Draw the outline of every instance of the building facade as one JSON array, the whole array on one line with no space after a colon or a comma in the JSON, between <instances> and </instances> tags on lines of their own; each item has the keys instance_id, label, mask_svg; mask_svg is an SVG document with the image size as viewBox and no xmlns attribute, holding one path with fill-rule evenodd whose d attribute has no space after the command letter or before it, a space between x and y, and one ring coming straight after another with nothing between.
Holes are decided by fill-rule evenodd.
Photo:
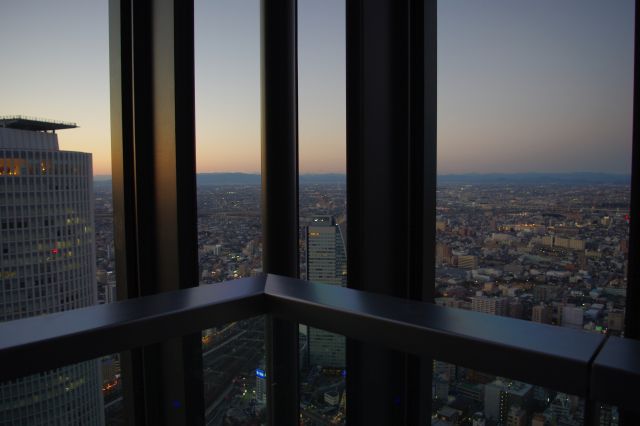
<instances>
[{"instance_id":1,"label":"building facade","mask_svg":"<svg viewBox=\"0 0 640 426\"><path fill-rule=\"evenodd\" d=\"M346 265L346 251L341 225L336 224L335 218L328 216L319 216L313 218L310 224L306 228L307 277L309 281L346 287L347 272ZM345 368L345 337L316 328L309 328L308 335L309 365L313 366L317 365L333 368Z\"/></svg>"},{"instance_id":2,"label":"building facade","mask_svg":"<svg viewBox=\"0 0 640 426\"><path fill-rule=\"evenodd\" d=\"M477 296L471 298L471 309L474 311L481 312L494 315L506 316L508 308L508 299L504 297L497 297Z\"/></svg>"},{"instance_id":3,"label":"building facade","mask_svg":"<svg viewBox=\"0 0 640 426\"><path fill-rule=\"evenodd\" d=\"M58 123L18 117L0 118L0 321L8 321L90 306L96 303L96 288L92 156L87 153L60 151L55 130L76 127L68 123ZM104 423L99 368L97 361L89 361L0 384L0 424L33 425L47 424L100 425Z\"/></svg>"}]
</instances>

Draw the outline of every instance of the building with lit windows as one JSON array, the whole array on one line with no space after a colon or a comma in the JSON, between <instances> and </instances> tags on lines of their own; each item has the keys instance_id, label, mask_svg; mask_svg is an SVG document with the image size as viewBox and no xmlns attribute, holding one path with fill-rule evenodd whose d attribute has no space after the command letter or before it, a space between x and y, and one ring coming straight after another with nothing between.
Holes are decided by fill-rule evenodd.
<instances>
[{"instance_id":1,"label":"building with lit windows","mask_svg":"<svg viewBox=\"0 0 640 426\"><path fill-rule=\"evenodd\" d=\"M519 418L526 417L525 411L530 405L533 393L533 386L525 383L499 378L485 386L484 413L488 419L492 420L499 424L506 424L510 422L517 422ZM513 407L517 407L513 413L509 412ZM511 420L509 418L511 414L514 414Z\"/></svg>"},{"instance_id":2,"label":"building with lit windows","mask_svg":"<svg viewBox=\"0 0 640 426\"><path fill-rule=\"evenodd\" d=\"M59 150L56 130L74 128L76 124L52 122L20 117L0 118L0 241L2 245L0 256L0 321L9 321L90 306L96 303L93 189L92 184L92 154ZM95 425L103 424L102 400L98 364L93 360L0 384L0 424L72 424Z\"/></svg>"},{"instance_id":3,"label":"building with lit windows","mask_svg":"<svg viewBox=\"0 0 640 426\"><path fill-rule=\"evenodd\" d=\"M458 256L457 257L457 266L462 269L477 269L478 267L478 260L477 256L469 255L460 255Z\"/></svg>"},{"instance_id":4,"label":"building with lit windows","mask_svg":"<svg viewBox=\"0 0 640 426\"><path fill-rule=\"evenodd\" d=\"M309 281L345 287L347 278L345 245L341 226L336 223L335 218L328 216L320 216L312 218L310 225L306 227L307 278ZM330 332L310 327L308 333L309 345L309 365L313 366L318 365L335 368L345 368L345 338Z\"/></svg>"}]
</instances>

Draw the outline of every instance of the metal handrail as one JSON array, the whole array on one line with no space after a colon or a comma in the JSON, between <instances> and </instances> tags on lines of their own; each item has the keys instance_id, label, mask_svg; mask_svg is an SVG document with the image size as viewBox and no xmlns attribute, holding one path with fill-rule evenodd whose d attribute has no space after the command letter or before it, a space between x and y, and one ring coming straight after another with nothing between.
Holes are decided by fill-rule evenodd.
<instances>
[{"instance_id":1,"label":"metal handrail","mask_svg":"<svg viewBox=\"0 0 640 426\"><path fill-rule=\"evenodd\" d=\"M640 389L624 384L640 382L640 342L476 312L446 308L435 305L273 275L266 275L90 307L48 315L0 323L0 382L112 353L156 343L218 325L263 314L270 314L341 334L354 339L380 344L401 351L418 354L569 393L634 410Z\"/></svg>"}]
</instances>

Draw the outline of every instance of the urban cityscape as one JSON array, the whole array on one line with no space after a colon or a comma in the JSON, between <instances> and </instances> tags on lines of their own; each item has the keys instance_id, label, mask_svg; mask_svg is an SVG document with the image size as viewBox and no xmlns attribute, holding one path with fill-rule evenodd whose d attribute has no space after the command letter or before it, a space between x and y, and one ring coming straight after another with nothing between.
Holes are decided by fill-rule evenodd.
<instances>
[{"instance_id":1,"label":"urban cityscape","mask_svg":"<svg viewBox=\"0 0 640 426\"><path fill-rule=\"evenodd\" d=\"M206 410L207 425L261 425L266 421L266 380L264 353L264 318L253 318L202 332ZM200 285L211 285L261 273L261 225L259 177L253 176L253 184L199 184L198 189L198 220ZM302 184L300 188L300 260L301 277L322 278L314 281L346 286L346 257L343 237L346 224L346 205L344 176L331 178L337 182ZM301 325L300 339L301 425L344 424L346 402L345 391L344 337ZM115 294L115 264L113 244L111 181L105 180L95 182L98 295L102 304L112 302ZM118 356L103 359L103 372L106 416L109 424L123 424L120 383Z\"/></svg>"},{"instance_id":2,"label":"urban cityscape","mask_svg":"<svg viewBox=\"0 0 640 426\"><path fill-rule=\"evenodd\" d=\"M628 239L630 187L623 181L607 182L601 183L555 182L481 183L441 183L437 191L436 303L442 306L465 309L592 332L623 335ZM528 384L436 361L434 365L433 398L433 424L440 426L460 424L475 425L581 425L584 406L579 398ZM200 185L198 191L199 240L201 284L210 284L260 273L260 185ZM313 333L301 325L301 425L331 425L344 423L345 405L344 364L316 357L321 362L313 362ZM250 354L262 349L261 337L252 340L243 337L252 327L243 325L217 340L221 346L229 339L239 338L248 351L238 366L238 375L220 382L222 387L211 387L229 396L218 415L223 424L250 425L263 418L264 397L260 390L263 360L251 360ZM346 187L344 182L300 184L300 225L301 277L336 285L346 285L346 268L325 279L313 279L314 256L308 256L310 234L318 231L318 218L333 218L334 222L346 227ZM109 188L96 186L97 212L110 210ZM601 412L602 425L617 425L617 411L611 407L602 407ZM110 241L111 225L106 221L96 231L100 241ZM256 321L253 336L259 336L262 323ZM222 367L230 361L218 360ZM107 255L111 249L97 251ZM345 343L333 341L334 347ZM216 357L226 357L221 351Z\"/></svg>"},{"instance_id":3,"label":"urban cityscape","mask_svg":"<svg viewBox=\"0 0 640 426\"><path fill-rule=\"evenodd\" d=\"M510 2L505 0L465 1L437 1L436 39L423 58L437 61L437 90L423 92L425 102L437 101L437 192L434 251L434 303L449 309L462 309L591 333L624 336L630 220L630 183L633 118L636 2L587 0ZM0 322L117 302L111 167L110 113L126 105L115 98L119 67L114 41L130 37L114 14L116 2L3 0L0 29L5 57L0 84L2 114L24 113L77 120L82 125L23 116L0 116ZM196 148L199 283L202 287L262 274L260 151L261 126L265 126L262 57L271 40L263 35L261 10L268 1L196 0L193 4L193 37L173 37L175 57L153 56L180 65L193 54L194 111L178 110L194 116ZM348 286L348 220L345 170L347 136L356 126L354 104L373 108L363 116L364 131L394 122L403 108L375 108L387 90L354 90L355 54L385 57L387 49L413 69L415 49L396 49L396 26L380 27L381 45L367 34L362 52L354 51L353 32L368 28L373 11L357 16L345 0L296 1L296 102L295 119L299 152L299 278L328 285ZM431 424L438 426L575 426L584 424L585 402L576 396L434 359L430 406ZM126 425L120 354L113 354L0 384L0 425ZM267 424L267 376L264 316L201 330L206 425L214 426L255 426ZM299 324L300 426L345 425L348 403L345 337ZM392 61L374 62L358 78L363 82L378 81ZM413 78L393 85L389 99L410 98L413 111ZM601 426L618 426L618 408L602 405L597 411ZM140 48L134 50L137 73L127 71L123 76L150 82L155 73L138 63ZM393 134L392 125L384 143L390 153L405 136ZM149 47L164 30L153 26ZM391 9L394 1L374 3ZM386 217L393 232L394 217Z\"/></svg>"},{"instance_id":4,"label":"urban cityscape","mask_svg":"<svg viewBox=\"0 0 640 426\"><path fill-rule=\"evenodd\" d=\"M435 303L450 308L464 309L591 332L623 336L628 246L630 191L628 177L615 175L555 175L441 177L437 189ZM2 320L9 320L116 301L116 289L111 180L93 178L90 154L59 150L56 130L75 128L74 124L18 117L0 119L0 200L2 247ZM435 360L432 390L432 425L512 426L582 425L585 402L577 397ZM0 385L3 398L0 414L3 424L45 424L53 418L68 423L125 425L119 355L115 354ZM201 286L262 274L261 245L260 179L258 175L226 174L198 175L198 243ZM265 318L257 317L202 331L202 343L207 425L260 425L266 422ZM346 185L344 175L301 175L299 195L300 278L330 285L347 286L348 280L346 255L347 239ZM300 324L300 425L343 425L347 414L345 337ZM617 425L616 407L600 407L601 425Z\"/></svg>"},{"instance_id":5,"label":"urban cityscape","mask_svg":"<svg viewBox=\"0 0 640 426\"><path fill-rule=\"evenodd\" d=\"M630 189L628 183L610 182L606 179L603 183L555 182L538 183L538 181L476 184L471 183L443 184L437 188L436 303L442 306L465 309L598 333L623 335L628 244ZM434 425L464 424L481 425L583 425L584 403L579 398L506 378L498 377L436 361L434 365L433 402ZM602 425L616 425L618 416L614 407L601 407L600 416Z\"/></svg>"}]
</instances>

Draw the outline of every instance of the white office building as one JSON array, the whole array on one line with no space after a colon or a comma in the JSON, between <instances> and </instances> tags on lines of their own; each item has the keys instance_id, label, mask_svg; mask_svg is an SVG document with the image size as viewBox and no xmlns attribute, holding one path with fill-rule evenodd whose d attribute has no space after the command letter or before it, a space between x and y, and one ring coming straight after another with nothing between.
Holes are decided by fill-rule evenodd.
<instances>
[{"instance_id":1,"label":"white office building","mask_svg":"<svg viewBox=\"0 0 640 426\"><path fill-rule=\"evenodd\" d=\"M9 321L89 306L96 303L96 288L94 230L94 215L91 154L59 150L56 130L74 128L75 124L54 122L20 117L0 117L0 321ZM23 425L65 424L100 425L104 423L99 367L97 361L89 361L0 384L0 424Z\"/></svg>"}]
</instances>

